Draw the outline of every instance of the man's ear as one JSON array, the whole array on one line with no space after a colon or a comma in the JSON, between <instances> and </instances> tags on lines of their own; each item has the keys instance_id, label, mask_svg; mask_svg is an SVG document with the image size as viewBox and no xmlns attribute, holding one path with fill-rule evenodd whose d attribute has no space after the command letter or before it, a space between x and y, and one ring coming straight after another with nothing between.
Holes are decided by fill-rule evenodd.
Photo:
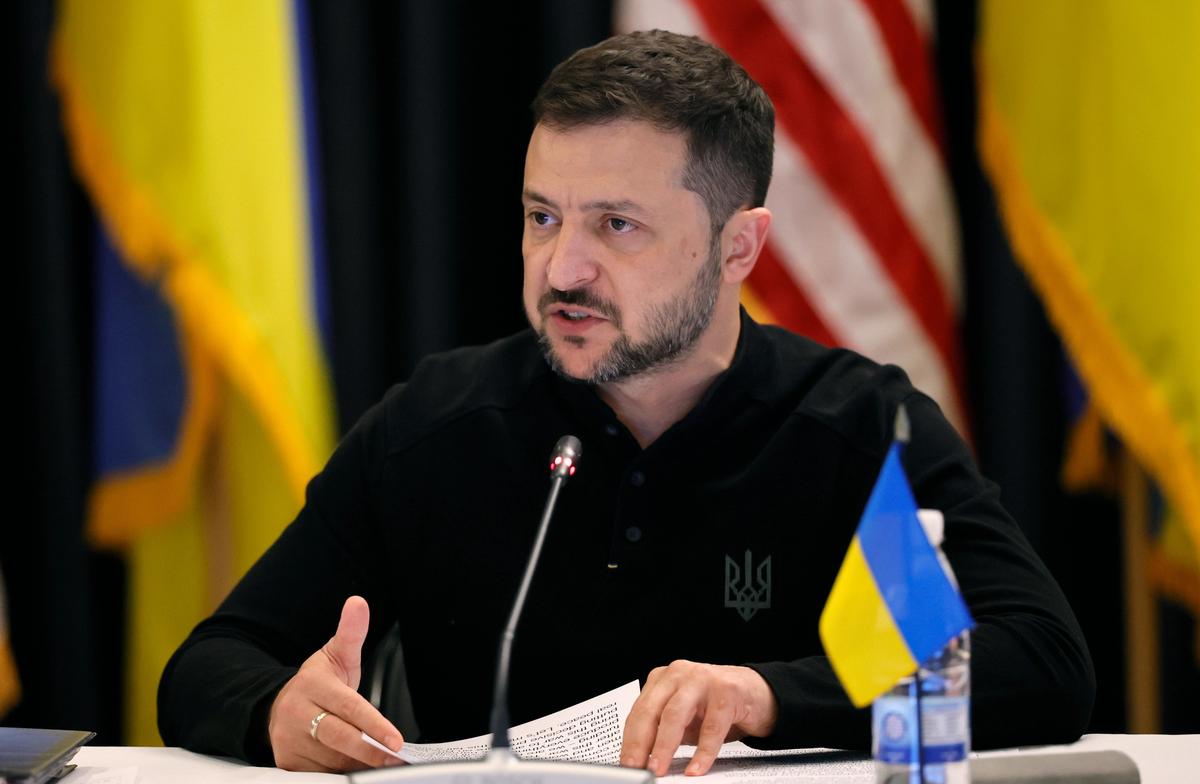
<instances>
[{"instance_id":1,"label":"man's ear","mask_svg":"<svg viewBox=\"0 0 1200 784\"><path fill-rule=\"evenodd\" d=\"M754 267L765 242L772 216L765 206L736 211L722 230L722 241L723 255L722 263L723 283L740 283L746 279Z\"/></svg>"}]
</instances>

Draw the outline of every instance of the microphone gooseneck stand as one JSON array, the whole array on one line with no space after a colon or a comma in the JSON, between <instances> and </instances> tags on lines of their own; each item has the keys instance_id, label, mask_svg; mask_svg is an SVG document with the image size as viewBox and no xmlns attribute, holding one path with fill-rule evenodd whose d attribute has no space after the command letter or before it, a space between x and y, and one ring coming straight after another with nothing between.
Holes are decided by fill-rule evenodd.
<instances>
[{"instance_id":1,"label":"microphone gooseneck stand","mask_svg":"<svg viewBox=\"0 0 1200 784\"><path fill-rule=\"evenodd\" d=\"M559 761L523 760L512 754L508 733L508 681L512 646L520 617L561 487L575 473L582 450L580 440L568 434L558 441L551 455L551 486L528 562L510 615L500 641L491 720L492 742L487 757L477 761L434 763L386 768L351 774L350 781L354 784L563 784L649 784L654 778L648 770Z\"/></svg>"}]
</instances>

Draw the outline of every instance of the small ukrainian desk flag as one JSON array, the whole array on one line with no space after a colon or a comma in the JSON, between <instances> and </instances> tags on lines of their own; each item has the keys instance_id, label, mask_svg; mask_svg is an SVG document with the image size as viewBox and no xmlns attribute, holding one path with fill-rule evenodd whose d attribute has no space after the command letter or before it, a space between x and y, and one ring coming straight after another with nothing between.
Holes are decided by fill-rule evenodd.
<instances>
[{"instance_id":1,"label":"small ukrainian desk flag","mask_svg":"<svg viewBox=\"0 0 1200 784\"><path fill-rule=\"evenodd\" d=\"M896 433L844 561L834 583L819 622L819 633L834 670L855 706L864 707L909 674L956 635L974 624L958 589L943 568L918 519L917 506L900 460L902 446L907 442L908 420L903 407L897 412Z\"/></svg>"}]
</instances>

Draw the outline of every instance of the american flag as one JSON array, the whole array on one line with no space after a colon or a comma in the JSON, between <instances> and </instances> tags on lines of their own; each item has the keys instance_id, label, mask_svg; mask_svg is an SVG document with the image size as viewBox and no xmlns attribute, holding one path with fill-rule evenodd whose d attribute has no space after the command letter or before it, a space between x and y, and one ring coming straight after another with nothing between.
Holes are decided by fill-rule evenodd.
<instances>
[{"instance_id":1,"label":"american flag","mask_svg":"<svg viewBox=\"0 0 1200 784\"><path fill-rule=\"evenodd\" d=\"M934 398L962 435L968 433L957 323L963 306L958 227L947 170L932 62L933 0L626 0L616 5L616 28L621 31L658 28L699 36L719 46L743 66L771 97L777 112L774 173L767 203L774 215L769 241L744 289L743 299L755 317L782 325L825 344L851 348L879 361L902 366L917 387Z\"/></svg>"}]
</instances>

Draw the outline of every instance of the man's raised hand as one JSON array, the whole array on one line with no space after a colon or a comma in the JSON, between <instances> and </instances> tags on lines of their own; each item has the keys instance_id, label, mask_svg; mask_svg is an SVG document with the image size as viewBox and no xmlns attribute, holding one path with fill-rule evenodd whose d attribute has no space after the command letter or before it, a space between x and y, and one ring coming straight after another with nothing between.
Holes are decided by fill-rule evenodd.
<instances>
[{"instance_id":1,"label":"man's raised hand","mask_svg":"<svg viewBox=\"0 0 1200 784\"><path fill-rule=\"evenodd\" d=\"M291 770L337 772L394 764L397 760L363 741L360 733L365 732L394 751L400 750L404 740L397 728L356 691L361 678L361 651L369 626L369 607L362 597L352 596L345 602L335 635L303 664L297 673L281 689L270 709L268 732L277 767Z\"/></svg>"}]
</instances>

